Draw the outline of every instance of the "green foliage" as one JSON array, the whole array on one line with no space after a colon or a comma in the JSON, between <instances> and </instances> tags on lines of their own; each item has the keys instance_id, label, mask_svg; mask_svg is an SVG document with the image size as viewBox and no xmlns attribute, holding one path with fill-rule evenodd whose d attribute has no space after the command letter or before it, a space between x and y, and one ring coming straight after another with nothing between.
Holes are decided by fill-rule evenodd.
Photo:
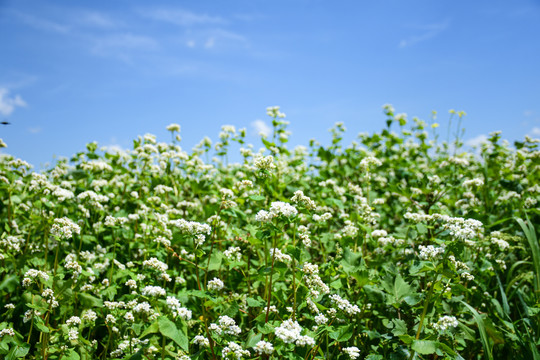
<instances>
[{"instance_id":1,"label":"green foliage","mask_svg":"<svg viewBox=\"0 0 540 360\"><path fill-rule=\"evenodd\" d=\"M113 152L90 143L85 150L41 173L34 173L24 161L7 156L0 158L0 295L4 306L0 315L0 358L13 359L247 359L263 358L286 359L540 359L540 246L538 239L540 184L540 153L537 140L527 138L511 147L496 132L474 153L463 151L461 137L464 112L450 112L458 118L455 141L438 142L437 125L394 113L392 106L385 106L386 126L380 133L358 135L358 140L344 146L345 127L339 123L331 129L332 139L328 147L312 141L309 147L288 148L287 122L277 106L267 109L274 129L257 153L245 143L245 131L224 126L215 145L207 137L189 153L180 148L179 126L171 125L172 143L160 143L150 134L135 139L133 149ZM233 145L241 146L242 163L227 163Z\"/></svg>"}]
</instances>

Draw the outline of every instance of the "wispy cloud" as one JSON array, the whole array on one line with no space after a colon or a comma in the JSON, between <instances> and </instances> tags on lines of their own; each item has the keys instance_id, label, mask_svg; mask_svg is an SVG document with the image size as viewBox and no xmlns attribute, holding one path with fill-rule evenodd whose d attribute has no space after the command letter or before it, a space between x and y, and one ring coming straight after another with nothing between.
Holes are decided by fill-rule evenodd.
<instances>
[{"instance_id":1,"label":"wispy cloud","mask_svg":"<svg viewBox=\"0 0 540 360\"><path fill-rule=\"evenodd\" d=\"M155 8L153 9L139 9L138 13L142 16L147 18L172 24L187 27L195 25L213 25L226 23L226 20L219 16L211 16L211 15L195 13L184 9L174 8Z\"/></svg>"},{"instance_id":2,"label":"wispy cloud","mask_svg":"<svg viewBox=\"0 0 540 360\"><path fill-rule=\"evenodd\" d=\"M189 40L186 41L186 46L193 48L198 44L202 44L203 48L210 49L221 47L227 47L244 46L248 44L248 40L243 36L237 33L223 29L217 29L213 29L203 30L195 32L191 32L189 36Z\"/></svg>"},{"instance_id":3,"label":"wispy cloud","mask_svg":"<svg viewBox=\"0 0 540 360\"><path fill-rule=\"evenodd\" d=\"M530 135L535 136L540 136L540 128L538 127L534 127L532 130L531 128Z\"/></svg>"},{"instance_id":4,"label":"wispy cloud","mask_svg":"<svg viewBox=\"0 0 540 360\"><path fill-rule=\"evenodd\" d=\"M9 91L7 88L0 88L0 114L7 116L11 115L17 107L24 107L28 105L18 94L13 97L8 97Z\"/></svg>"},{"instance_id":5,"label":"wispy cloud","mask_svg":"<svg viewBox=\"0 0 540 360\"><path fill-rule=\"evenodd\" d=\"M261 136L267 137L269 136L272 130L265 122L259 119L257 119L251 123L252 128L253 128L258 135L263 135Z\"/></svg>"},{"instance_id":6,"label":"wispy cloud","mask_svg":"<svg viewBox=\"0 0 540 360\"><path fill-rule=\"evenodd\" d=\"M122 22L108 15L101 12L84 10L76 14L78 24L96 28L108 29L115 28L122 24Z\"/></svg>"},{"instance_id":7,"label":"wispy cloud","mask_svg":"<svg viewBox=\"0 0 540 360\"><path fill-rule=\"evenodd\" d=\"M132 51L154 51L159 49L159 43L152 37L144 35L139 35L128 33L117 33L93 38L92 54L93 53L97 55L118 57L123 60L130 61Z\"/></svg>"},{"instance_id":8,"label":"wispy cloud","mask_svg":"<svg viewBox=\"0 0 540 360\"><path fill-rule=\"evenodd\" d=\"M209 37L206 41L204 45L205 48L209 49L214 47L215 45L215 38L213 37Z\"/></svg>"},{"instance_id":9,"label":"wispy cloud","mask_svg":"<svg viewBox=\"0 0 540 360\"><path fill-rule=\"evenodd\" d=\"M42 128L40 127L30 127L29 129L28 127L28 132L33 133L31 134L36 134L42 132Z\"/></svg>"},{"instance_id":10,"label":"wispy cloud","mask_svg":"<svg viewBox=\"0 0 540 360\"><path fill-rule=\"evenodd\" d=\"M128 148L121 145L116 137L111 137L108 144L101 147L100 146L100 150L105 151L111 153L115 153L115 154L127 152Z\"/></svg>"},{"instance_id":11,"label":"wispy cloud","mask_svg":"<svg viewBox=\"0 0 540 360\"><path fill-rule=\"evenodd\" d=\"M14 10L11 11L11 13L15 18L27 25L37 29L59 33L67 33L70 31L70 27L60 23L39 17L29 14Z\"/></svg>"},{"instance_id":12,"label":"wispy cloud","mask_svg":"<svg viewBox=\"0 0 540 360\"><path fill-rule=\"evenodd\" d=\"M439 23L420 26L416 26L420 33L401 40L399 44L399 48L406 48L431 39L434 38L442 32L447 29L449 25L449 20Z\"/></svg>"},{"instance_id":13,"label":"wispy cloud","mask_svg":"<svg viewBox=\"0 0 540 360\"><path fill-rule=\"evenodd\" d=\"M469 146L470 147L478 147L482 145L483 143L487 142L488 138L487 135L483 134L481 134L473 138L469 139L465 141L465 145Z\"/></svg>"}]
</instances>

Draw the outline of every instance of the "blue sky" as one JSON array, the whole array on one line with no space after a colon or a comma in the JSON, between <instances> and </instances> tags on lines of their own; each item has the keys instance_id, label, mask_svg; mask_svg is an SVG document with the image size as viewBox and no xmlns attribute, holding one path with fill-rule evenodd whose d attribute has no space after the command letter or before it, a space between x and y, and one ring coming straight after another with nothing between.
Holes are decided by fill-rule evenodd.
<instances>
[{"instance_id":1,"label":"blue sky","mask_svg":"<svg viewBox=\"0 0 540 360\"><path fill-rule=\"evenodd\" d=\"M255 121L261 120L269 124L265 112L266 106L279 105L291 123L291 145L306 144L313 137L324 143L331 137L327 131L336 121L343 121L348 129L347 141L353 140L358 133L381 130L385 121L381 108L384 103L392 103L397 111L429 121L432 109L438 111L442 137L446 138L446 127L449 109L467 111L465 139L473 144L491 131L502 130L504 138L512 141L530 135L540 138L540 0L488 1L318 1L314 0L174 1L54 1L0 1L0 119L10 121L12 125L0 127L0 136L9 147L1 150L28 161L38 168L56 156L69 156L84 149L86 143L96 141L103 146L129 147L136 136L151 132L164 142L171 138L164 128L171 123L181 123L184 149L191 149L204 135L216 140L221 126L227 124L248 128L250 142L259 145Z\"/></svg>"}]
</instances>

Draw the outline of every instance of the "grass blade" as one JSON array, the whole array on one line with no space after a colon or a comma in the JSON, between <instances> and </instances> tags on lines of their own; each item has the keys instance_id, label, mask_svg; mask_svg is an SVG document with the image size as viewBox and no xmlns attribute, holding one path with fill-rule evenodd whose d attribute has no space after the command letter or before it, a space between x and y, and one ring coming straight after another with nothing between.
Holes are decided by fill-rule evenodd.
<instances>
[{"instance_id":1,"label":"grass blade","mask_svg":"<svg viewBox=\"0 0 540 360\"><path fill-rule=\"evenodd\" d=\"M516 219L518 223L521 227L525 235L532 253L534 270L535 275L534 287L537 300L540 298L540 246L537 239L535 230L528 218L526 223L521 219Z\"/></svg>"},{"instance_id":2,"label":"grass blade","mask_svg":"<svg viewBox=\"0 0 540 360\"><path fill-rule=\"evenodd\" d=\"M485 357L489 360L493 360L493 357L486 330L484 322L482 318L478 312L472 307L468 304L462 301L460 302L467 307L472 313L479 330L480 334L481 341L485 352Z\"/></svg>"}]
</instances>

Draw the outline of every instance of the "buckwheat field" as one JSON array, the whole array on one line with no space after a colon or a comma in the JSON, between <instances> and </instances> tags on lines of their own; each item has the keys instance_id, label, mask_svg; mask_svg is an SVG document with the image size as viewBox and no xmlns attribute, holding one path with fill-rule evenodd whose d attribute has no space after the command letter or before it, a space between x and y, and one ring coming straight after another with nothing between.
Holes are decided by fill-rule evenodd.
<instances>
[{"instance_id":1,"label":"buckwheat field","mask_svg":"<svg viewBox=\"0 0 540 360\"><path fill-rule=\"evenodd\" d=\"M451 132L439 132L435 118L428 122L396 113L390 104L382 108L387 127L379 133L361 134L350 145L341 140L346 129L340 122L333 127L331 144L325 147L314 140L308 146L288 147L287 121L278 107L267 108L274 132L262 141L262 150L245 143L246 131L223 125L217 143L205 138L189 152L182 148L180 125L170 124L171 142L160 142L150 133L134 140L132 150L110 151L90 142L85 150L38 173L23 160L4 155L0 161L0 357L4 359L307 359L540 359L540 248L537 236L540 222L540 141L529 138L510 144L495 131L479 149L464 149L461 137L465 113L450 111Z\"/></svg>"}]
</instances>

